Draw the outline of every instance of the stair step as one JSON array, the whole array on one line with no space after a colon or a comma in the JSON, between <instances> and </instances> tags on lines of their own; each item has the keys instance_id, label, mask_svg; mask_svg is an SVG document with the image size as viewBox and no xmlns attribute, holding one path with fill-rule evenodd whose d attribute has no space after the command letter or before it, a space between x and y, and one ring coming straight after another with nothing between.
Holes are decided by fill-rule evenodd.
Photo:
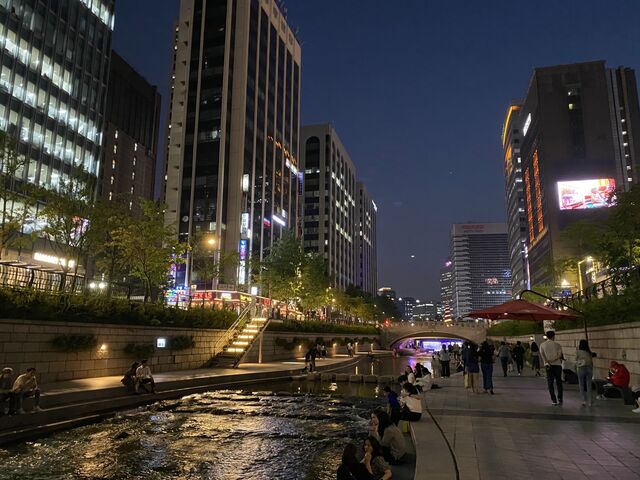
<instances>
[{"instance_id":1,"label":"stair step","mask_svg":"<svg viewBox=\"0 0 640 480\"><path fill-rule=\"evenodd\" d=\"M240 336L239 334L237 338L241 339L245 339L249 340L254 338L255 336L256 335L245 334L241 334Z\"/></svg>"},{"instance_id":2,"label":"stair step","mask_svg":"<svg viewBox=\"0 0 640 480\"><path fill-rule=\"evenodd\" d=\"M234 340L233 345L238 346L245 346L249 345L249 342L247 341L235 341Z\"/></svg>"},{"instance_id":3,"label":"stair step","mask_svg":"<svg viewBox=\"0 0 640 480\"><path fill-rule=\"evenodd\" d=\"M244 352L244 348L235 347L231 347L226 350L227 352L231 352L240 353Z\"/></svg>"}]
</instances>

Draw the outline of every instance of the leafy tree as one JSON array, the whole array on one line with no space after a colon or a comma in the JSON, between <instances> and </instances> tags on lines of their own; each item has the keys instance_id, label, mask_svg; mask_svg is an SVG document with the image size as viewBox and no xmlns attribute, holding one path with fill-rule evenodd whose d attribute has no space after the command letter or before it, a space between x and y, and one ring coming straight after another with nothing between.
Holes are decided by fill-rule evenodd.
<instances>
[{"instance_id":1,"label":"leafy tree","mask_svg":"<svg viewBox=\"0 0 640 480\"><path fill-rule=\"evenodd\" d=\"M33 235L24 235L24 227L34 221L31 212L35 206L37 197L37 187L19 180L17 175L25 169L28 160L23 156L18 155L16 147L16 140L0 130L0 201L2 205L0 232L0 259L2 259L8 249L13 248L21 249L27 247L33 240Z\"/></svg>"},{"instance_id":2,"label":"leafy tree","mask_svg":"<svg viewBox=\"0 0 640 480\"><path fill-rule=\"evenodd\" d=\"M627 192L618 192L616 196L616 206L612 210L608 220L609 232L605 239L606 262L613 268L637 265L640 261L640 187L636 184Z\"/></svg>"},{"instance_id":3,"label":"leafy tree","mask_svg":"<svg viewBox=\"0 0 640 480\"><path fill-rule=\"evenodd\" d=\"M120 229L128 227L133 220L132 214L128 207L129 197L117 197L110 201L100 200L96 202L90 224L90 229L88 233L88 241L96 268L100 272L105 274L108 280L106 295L110 298L112 291L112 284L117 278L121 278L127 275L129 271L126 264L123 260L123 252L114 238L114 233Z\"/></svg>"},{"instance_id":4,"label":"leafy tree","mask_svg":"<svg viewBox=\"0 0 640 480\"><path fill-rule=\"evenodd\" d=\"M327 305L329 298L328 292L329 282L325 272L326 272L324 259L321 254L313 253L304 254L301 270L299 295L301 307L308 311L317 309Z\"/></svg>"},{"instance_id":5,"label":"leafy tree","mask_svg":"<svg viewBox=\"0 0 640 480\"><path fill-rule=\"evenodd\" d=\"M273 246L267 257L262 262L254 260L252 270L255 283L259 284L264 291L268 292L269 296L284 301L288 304L298 298L301 292L301 285L302 267L304 260L304 253L300 242L291 231L285 231L282 236Z\"/></svg>"},{"instance_id":6,"label":"leafy tree","mask_svg":"<svg viewBox=\"0 0 640 480\"><path fill-rule=\"evenodd\" d=\"M164 286L168 282L169 268L170 264L181 258L181 251L185 246L178 243L173 226L166 226L164 222L164 206L153 201L140 199L140 212L134 216L134 220L126 225L116 228L112 233L114 245L121 252L120 263L121 268L128 268L132 276L142 281L145 289L144 303L147 303L152 297L152 289Z\"/></svg>"},{"instance_id":7,"label":"leafy tree","mask_svg":"<svg viewBox=\"0 0 640 480\"><path fill-rule=\"evenodd\" d=\"M95 184L95 178L80 168L74 167L68 176L60 179L58 191L50 190L46 191L44 197L46 203L39 213L45 222L42 232L49 243L50 247L57 255L66 260L59 265L63 271L63 281L61 285L61 289L65 288L66 277L73 270L74 274L72 278L71 291L75 290L75 284L80 261L85 261L89 244L89 221L93 215L93 200Z\"/></svg>"},{"instance_id":8,"label":"leafy tree","mask_svg":"<svg viewBox=\"0 0 640 480\"><path fill-rule=\"evenodd\" d=\"M375 304L377 319L381 320L389 318L399 320L401 316L395 303L389 297L385 296L376 296L374 303Z\"/></svg>"},{"instance_id":9,"label":"leafy tree","mask_svg":"<svg viewBox=\"0 0 640 480\"><path fill-rule=\"evenodd\" d=\"M195 236L190 246L193 270L196 279L203 282L206 289L210 283L212 290L216 281L219 283L225 281L225 273L232 272L236 272L239 265L239 253L235 251L223 252L216 249L217 238L211 233L201 233Z\"/></svg>"}]
</instances>

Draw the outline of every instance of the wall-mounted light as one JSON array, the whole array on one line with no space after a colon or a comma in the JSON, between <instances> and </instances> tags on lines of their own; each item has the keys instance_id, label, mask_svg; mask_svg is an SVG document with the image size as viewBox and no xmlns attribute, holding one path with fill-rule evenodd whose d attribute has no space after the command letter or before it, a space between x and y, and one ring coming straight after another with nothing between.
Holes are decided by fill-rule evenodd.
<instances>
[{"instance_id":1,"label":"wall-mounted light","mask_svg":"<svg viewBox=\"0 0 640 480\"><path fill-rule=\"evenodd\" d=\"M156 339L156 347L159 348L166 348L166 338L162 338L162 337Z\"/></svg>"},{"instance_id":2,"label":"wall-mounted light","mask_svg":"<svg viewBox=\"0 0 640 480\"><path fill-rule=\"evenodd\" d=\"M107 346L106 344L102 344L99 349L100 352L106 352L107 350Z\"/></svg>"}]
</instances>

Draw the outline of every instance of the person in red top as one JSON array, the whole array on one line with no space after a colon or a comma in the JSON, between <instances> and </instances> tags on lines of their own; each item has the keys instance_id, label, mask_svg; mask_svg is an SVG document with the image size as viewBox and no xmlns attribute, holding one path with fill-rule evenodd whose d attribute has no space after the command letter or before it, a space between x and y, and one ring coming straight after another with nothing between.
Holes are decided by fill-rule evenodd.
<instances>
[{"instance_id":1,"label":"person in red top","mask_svg":"<svg viewBox=\"0 0 640 480\"><path fill-rule=\"evenodd\" d=\"M630 381L630 374L628 370L624 364L619 363L615 361L610 361L610 371L611 373L608 378L609 382L613 385L620 388L628 388Z\"/></svg>"},{"instance_id":2,"label":"person in red top","mask_svg":"<svg viewBox=\"0 0 640 480\"><path fill-rule=\"evenodd\" d=\"M630 381L630 374L625 365L611 360L609 367L609 375L606 381L600 380L594 380L597 389L598 399L609 398L619 398L622 396L622 392L617 389L628 389Z\"/></svg>"}]
</instances>

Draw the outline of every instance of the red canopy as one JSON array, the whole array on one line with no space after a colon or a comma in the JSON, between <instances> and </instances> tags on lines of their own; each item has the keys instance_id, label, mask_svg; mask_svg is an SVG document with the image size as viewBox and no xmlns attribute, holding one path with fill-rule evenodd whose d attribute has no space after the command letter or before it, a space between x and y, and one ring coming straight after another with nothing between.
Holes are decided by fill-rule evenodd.
<instances>
[{"instance_id":1,"label":"red canopy","mask_svg":"<svg viewBox=\"0 0 640 480\"><path fill-rule=\"evenodd\" d=\"M495 320L520 320L541 322L547 320L578 320L580 316L551 308L524 300L514 300L508 302L490 307L486 309L469 313L467 316Z\"/></svg>"}]
</instances>

